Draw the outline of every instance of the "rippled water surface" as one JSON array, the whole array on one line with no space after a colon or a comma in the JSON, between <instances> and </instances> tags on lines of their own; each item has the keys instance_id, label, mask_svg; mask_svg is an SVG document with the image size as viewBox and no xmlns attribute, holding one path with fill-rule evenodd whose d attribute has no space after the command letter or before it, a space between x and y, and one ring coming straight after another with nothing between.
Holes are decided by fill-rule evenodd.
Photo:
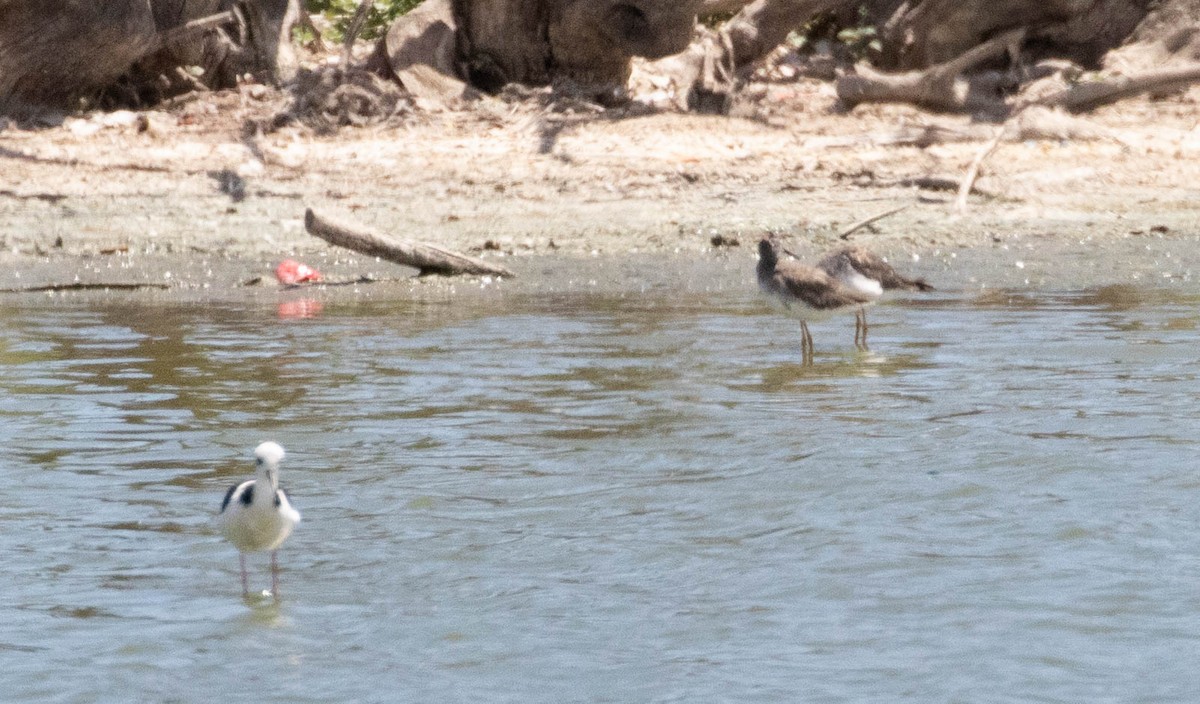
<instances>
[{"instance_id":1,"label":"rippled water surface","mask_svg":"<svg viewBox=\"0 0 1200 704\"><path fill-rule=\"evenodd\" d=\"M854 353L851 317L813 325L817 364L801 368L796 326L776 316L747 288L706 294L578 295L411 302L328 301L313 319L265 300L216 305L10 298L0 311L1 551L4 566L0 687L11 702L393 702L896 702L1192 702L1200 700L1200 477L1197 473L1200 351L1196 297L1124 286L1063 293L944 294L872 309L872 353ZM251 473L250 450L270 437L289 449L282 479L304 519L282 551L282 598L240 597L236 553L209 524L226 487ZM270 584L264 555L251 560L254 587Z\"/></svg>"}]
</instances>

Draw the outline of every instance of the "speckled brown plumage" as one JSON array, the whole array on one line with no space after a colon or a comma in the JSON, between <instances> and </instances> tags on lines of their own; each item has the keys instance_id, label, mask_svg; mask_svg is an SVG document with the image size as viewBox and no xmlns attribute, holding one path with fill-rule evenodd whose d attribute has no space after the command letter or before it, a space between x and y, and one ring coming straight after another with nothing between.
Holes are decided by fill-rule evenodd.
<instances>
[{"instance_id":1,"label":"speckled brown plumage","mask_svg":"<svg viewBox=\"0 0 1200 704\"><path fill-rule=\"evenodd\" d=\"M861 246L848 246L829 252L818 261L816 267L836 278L844 278L843 274L850 268L867 278L879 282L884 290L897 290L931 291L935 288L923 279L906 277L900 274L882 258Z\"/></svg>"},{"instance_id":2,"label":"speckled brown plumage","mask_svg":"<svg viewBox=\"0 0 1200 704\"><path fill-rule=\"evenodd\" d=\"M807 321L848 309L857 309L873 300L873 296L845 285L826 271L791 260L780 260L779 255L779 244L771 238L763 238L759 244L759 262L757 268L757 278L761 290L784 307L790 313L800 319L802 335L802 361L811 365L813 351L811 335L807 327Z\"/></svg>"},{"instance_id":3,"label":"speckled brown plumage","mask_svg":"<svg viewBox=\"0 0 1200 704\"><path fill-rule=\"evenodd\" d=\"M887 290L933 291L933 287L923 279L907 277L899 273L881 257L860 246L847 246L828 253L818 261L817 267L850 288L867 293L873 300L879 298ZM868 351L867 334L869 329L864 304L856 314L855 345L861 350Z\"/></svg>"}]
</instances>

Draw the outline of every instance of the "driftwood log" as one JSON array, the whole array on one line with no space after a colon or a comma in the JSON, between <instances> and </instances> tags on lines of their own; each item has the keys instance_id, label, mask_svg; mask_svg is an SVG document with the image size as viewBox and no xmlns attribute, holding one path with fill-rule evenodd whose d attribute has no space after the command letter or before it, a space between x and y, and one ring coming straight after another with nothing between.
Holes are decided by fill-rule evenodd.
<instances>
[{"instance_id":1,"label":"driftwood log","mask_svg":"<svg viewBox=\"0 0 1200 704\"><path fill-rule=\"evenodd\" d=\"M447 276L460 275L489 275L507 277L516 276L513 272L505 267L428 244L400 240L366 230L335 222L317 214L310 207L305 214L305 227L310 234L331 244L396 263L418 269L419 276L434 274Z\"/></svg>"}]
</instances>

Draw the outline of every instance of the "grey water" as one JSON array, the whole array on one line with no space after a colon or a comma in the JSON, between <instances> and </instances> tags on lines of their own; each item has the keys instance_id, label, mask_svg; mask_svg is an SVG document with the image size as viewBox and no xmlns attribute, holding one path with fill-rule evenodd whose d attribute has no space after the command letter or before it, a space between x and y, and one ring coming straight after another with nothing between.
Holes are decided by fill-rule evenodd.
<instances>
[{"instance_id":1,"label":"grey water","mask_svg":"<svg viewBox=\"0 0 1200 704\"><path fill-rule=\"evenodd\" d=\"M0 699L7 702L897 702L1192 702L1200 700L1200 483L1196 454L1200 411L1200 292L1123 285L1061 291L947 292L872 308L871 353L854 352L852 316L813 325L816 364L800 366L798 331L746 287L715 291L483 296L464 301L265 298L207 304L114 297L10 297L0 309L0 570ZM253 596L241 598L236 553L210 525L226 487L252 474L251 450L267 438L288 448L281 480L304 518L282 550L279 599L256 593L270 584L265 555L250 557Z\"/></svg>"}]
</instances>

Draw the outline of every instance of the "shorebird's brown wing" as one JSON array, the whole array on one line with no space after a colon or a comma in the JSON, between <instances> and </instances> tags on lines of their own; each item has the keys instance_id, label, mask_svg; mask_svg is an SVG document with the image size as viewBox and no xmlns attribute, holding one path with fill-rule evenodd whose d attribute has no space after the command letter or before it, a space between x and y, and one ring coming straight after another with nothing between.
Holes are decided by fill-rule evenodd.
<instances>
[{"instance_id":1,"label":"shorebird's brown wing","mask_svg":"<svg viewBox=\"0 0 1200 704\"><path fill-rule=\"evenodd\" d=\"M845 286L822 270L791 261L782 261L777 264L773 279L776 286L780 291L795 298L816 310L829 310L873 302L873 297Z\"/></svg>"},{"instance_id":2,"label":"shorebird's brown wing","mask_svg":"<svg viewBox=\"0 0 1200 704\"><path fill-rule=\"evenodd\" d=\"M866 277L879 281L884 290L897 289L928 291L935 289L922 279L911 279L900 274L889 264L876 254L865 248L857 246L851 246L836 251L821 259L822 263L843 254L847 256L852 266Z\"/></svg>"}]
</instances>

